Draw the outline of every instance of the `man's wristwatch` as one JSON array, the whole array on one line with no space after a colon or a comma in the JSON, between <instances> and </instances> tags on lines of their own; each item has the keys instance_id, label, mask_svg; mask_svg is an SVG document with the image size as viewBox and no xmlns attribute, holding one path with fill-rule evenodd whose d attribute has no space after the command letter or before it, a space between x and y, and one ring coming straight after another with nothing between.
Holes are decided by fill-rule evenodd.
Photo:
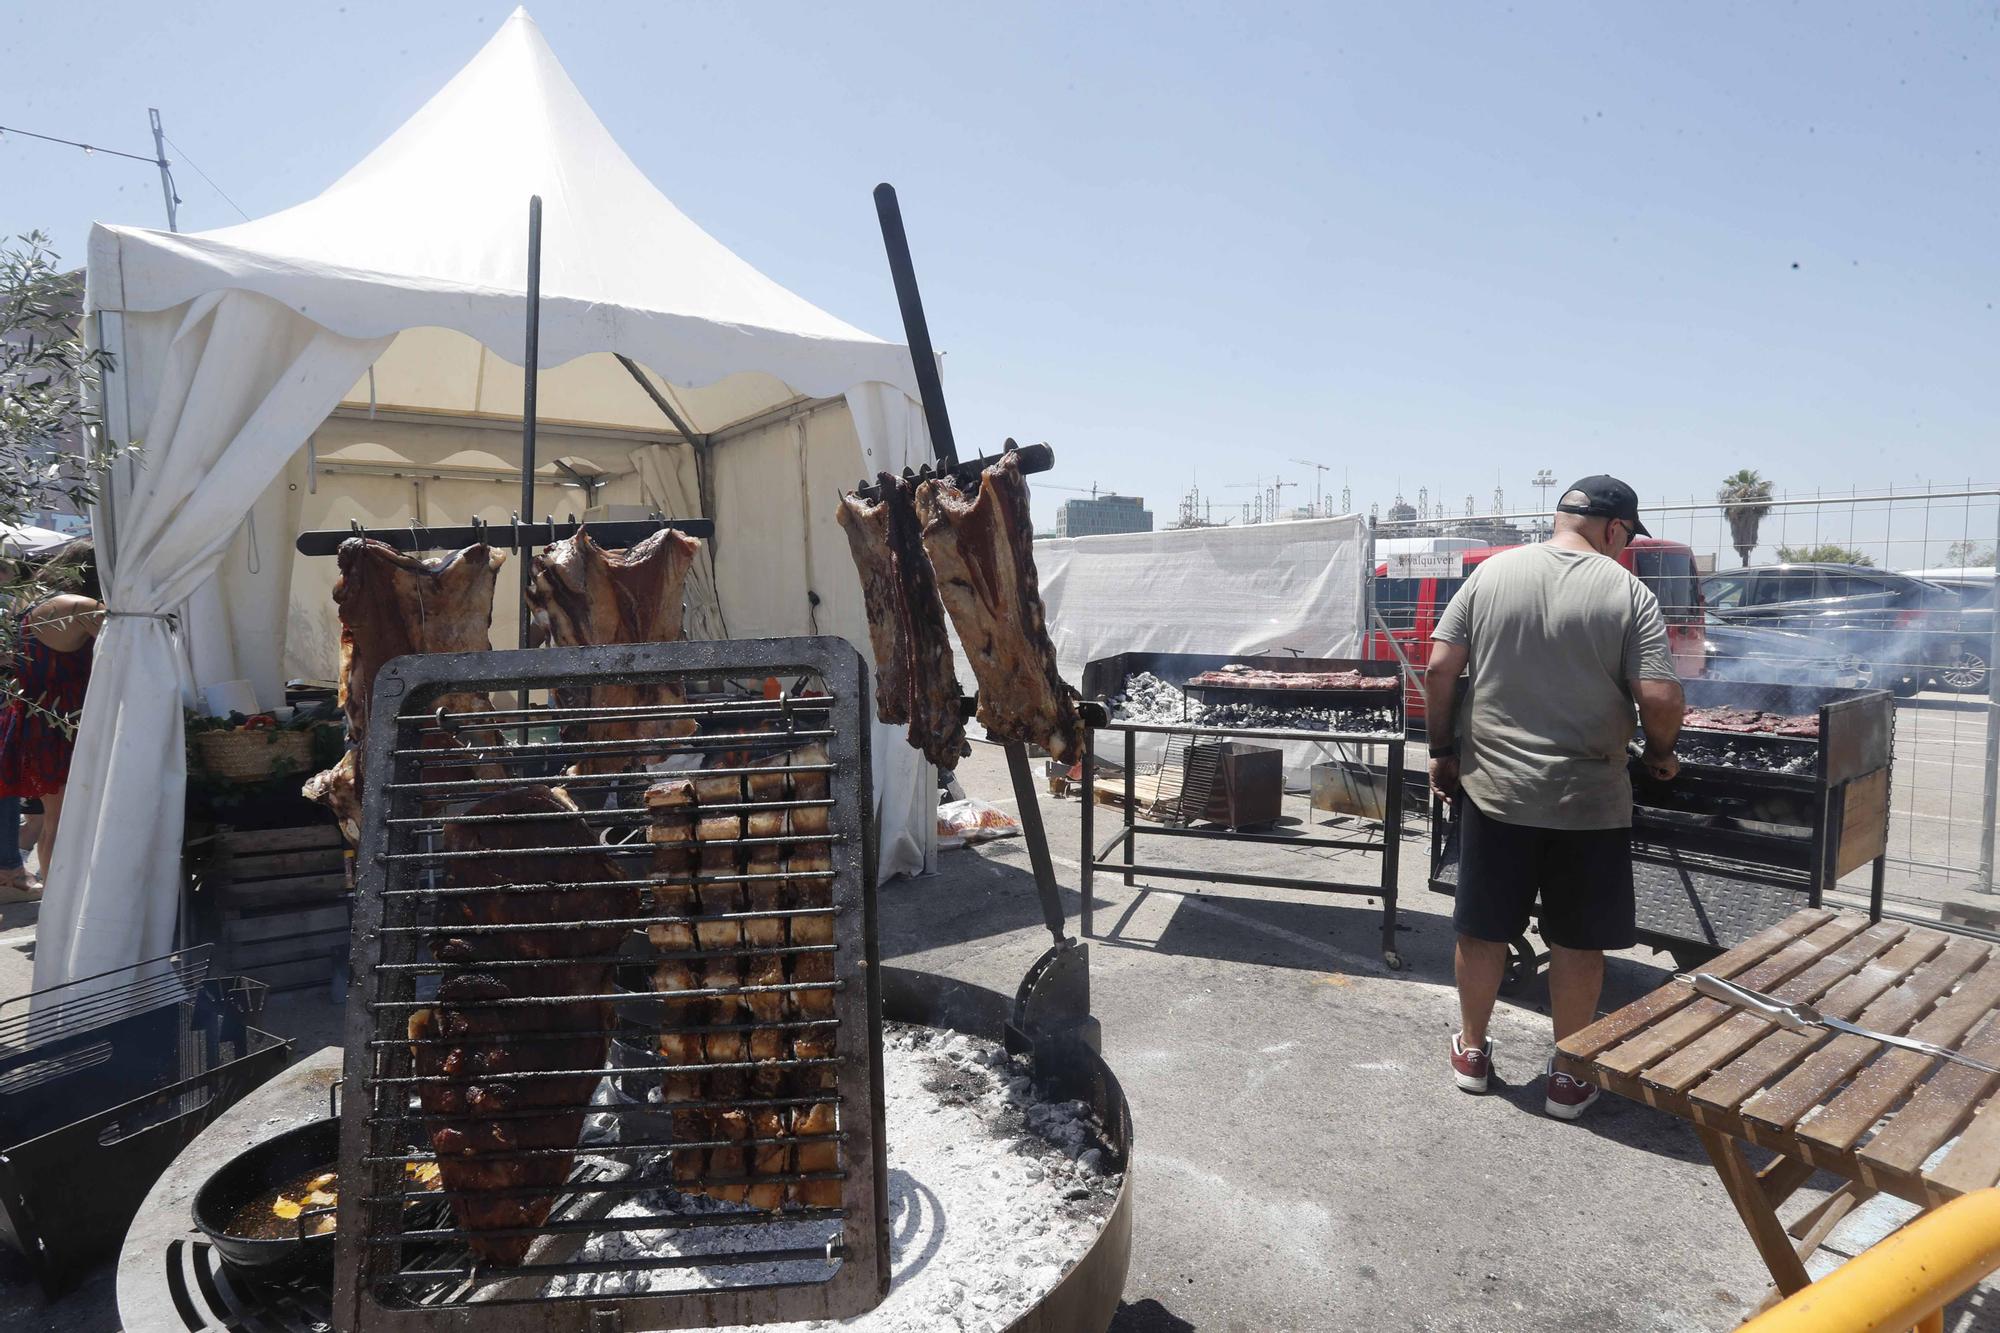
<instances>
[{"instance_id":1,"label":"man's wristwatch","mask_svg":"<svg viewBox=\"0 0 2000 1333\"><path fill-rule=\"evenodd\" d=\"M1457 757L1457 748L1455 744L1448 744L1443 746L1434 746L1429 748L1429 756L1433 759L1453 758Z\"/></svg>"}]
</instances>

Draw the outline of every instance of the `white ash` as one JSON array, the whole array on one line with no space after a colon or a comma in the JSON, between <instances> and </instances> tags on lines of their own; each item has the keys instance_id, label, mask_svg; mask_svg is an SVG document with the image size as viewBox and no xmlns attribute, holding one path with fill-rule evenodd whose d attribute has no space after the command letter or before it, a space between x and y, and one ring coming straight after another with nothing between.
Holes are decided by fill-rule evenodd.
<instances>
[{"instance_id":1,"label":"white ash","mask_svg":"<svg viewBox=\"0 0 2000 1333\"><path fill-rule=\"evenodd\" d=\"M1179 688L1149 672L1138 672L1125 679L1125 692L1109 701L1113 715L1118 720L1150 723L1179 722L1199 722L1203 714L1203 706L1188 696Z\"/></svg>"},{"instance_id":2,"label":"white ash","mask_svg":"<svg viewBox=\"0 0 2000 1333\"><path fill-rule=\"evenodd\" d=\"M1103 1170L1109 1151L1085 1103L1037 1101L1027 1072L994 1043L939 1029L890 1022L884 1026L884 1074L892 1285L882 1304L853 1320L786 1325L801 1330L849 1329L869 1333L971 1332L1004 1329L1048 1293L1097 1239L1122 1179ZM820 1249L836 1232L834 1222L784 1222L767 1225L626 1233L592 1237L574 1256L578 1260L657 1258L750 1249ZM824 1280L832 1270L825 1261L802 1259L755 1265L649 1269L626 1273L579 1275L552 1280L548 1294L624 1294ZM745 1210L663 1188L616 1207L610 1218L669 1214L715 1214Z\"/></svg>"}]
</instances>

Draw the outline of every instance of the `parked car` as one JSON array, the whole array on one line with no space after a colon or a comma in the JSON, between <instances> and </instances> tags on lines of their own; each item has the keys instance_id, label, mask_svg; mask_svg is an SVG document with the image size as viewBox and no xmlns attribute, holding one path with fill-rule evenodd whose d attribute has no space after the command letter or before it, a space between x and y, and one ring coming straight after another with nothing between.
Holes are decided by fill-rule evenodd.
<instances>
[{"instance_id":1,"label":"parked car","mask_svg":"<svg viewBox=\"0 0 2000 1333\"><path fill-rule=\"evenodd\" d=\"M1705 621L1706 659L1705 677L1718 679L1754 682L1793 683L1853 689L1862 682L1860 663L1853 654L1840 652L1836 647L1806 634L1731 622L1711 613Z\"/></svg>"},{"instance_id":2,"label":"parked car","mask_svg":"<svg viewBox=\"0 0 2000 1333\"><path fill-rule=\"evenodd\" d=\"M1435 557L1439 571L1422 577L1392 577L1388 562L1376 568L1375 605L1382 622L1370 636L1370 655L1383 661L1400 657L1419 671L1428 662L1430 636L1449 601L1480 562L1512 547L1487 547L1459 552L1442 552ZM1680 542L1654 538L1636 538L1628 546L1619 561L1654 592L1662 608L1676 670L1685 678L1697 677L1709 668L1697 570L1692 550ZM1420 690L1405 690L1405 717L1412 734L1421 733L1424 703Z\"/></svg>"},{"instance_id":3,"label":"parked car","mask_svg":"<svg viewBox=\"0 0 2000 1333\"><path fill-rule=\"evenodd\" d=\"M1935 583L1865 566L1826 563L1776 565L1720 572L1702 579L1701 592L1709 611L1729 623L1802 632L1853 655L1861 664L1864 682L1888 688L1900 696L1913 695L1936 678L1950 675L1953 685L1974 675L1984 682L1985 658L1969 649L1968 613L1956 593Z\"/></svg>"},{"instance_id":4,"label":"parked car","mask_svg":"<svg viewBox=\"0 0 2000 1333\"><path fill-rule=\"evenodd\" d=\"M1963 692L1986 692L1992 652L1992 633L1995 599L1995 567L1949 567L1926 571L1908 571L1909 575L1949 589L1959 597L1966 634L1958 659L1938 673L1937 684Z\"/></svg>"}]
</instances>

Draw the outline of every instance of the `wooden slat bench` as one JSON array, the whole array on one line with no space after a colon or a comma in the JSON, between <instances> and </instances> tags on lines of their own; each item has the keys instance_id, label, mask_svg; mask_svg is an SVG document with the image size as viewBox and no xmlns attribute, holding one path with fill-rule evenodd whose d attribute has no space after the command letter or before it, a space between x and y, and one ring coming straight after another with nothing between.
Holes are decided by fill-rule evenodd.
<instances>
[{"instance_id":1,"label":"wooden slat bench","mask_svg":"<svg viewBox=\"0 0 2000 1333\"><path fill-rule=\"evenodd\" d=\"M1884 1192L1928 1209L1966 1192L2000 1184L2000 1111L1987 1103L2000 1077L1864 1038L1816 1030L1794 1032L1695 992L1676 980L1560 1042L1563 1066L1576 1076L1691 1121L1781 1293L1788 1295L1808 1284L1805 1261L1853 1206ZM1914 924L1815 909L1799 912L1710 962L1703 970L1873 1030L1933 1041L2000 1064L2000 947ZM1819 1168L1841 1176L1849 1183L1786 1229L1774 1211ZM1747 1142L1778 1154L1762 1171L1752 1170L1741 1148Z\"/></svg>"}]
</instances>

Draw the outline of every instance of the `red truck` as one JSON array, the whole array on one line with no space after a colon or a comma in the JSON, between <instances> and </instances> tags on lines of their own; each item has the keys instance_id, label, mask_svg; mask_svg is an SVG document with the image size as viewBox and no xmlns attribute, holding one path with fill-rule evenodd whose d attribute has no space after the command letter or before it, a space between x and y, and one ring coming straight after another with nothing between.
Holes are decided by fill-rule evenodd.
<instances>
[{"instance_id":1,"label":"red truck","mask_svg":"<svg viewBox=\"0 0 2000 1333\"><path fill-rule=\"evenodd\" d=\"M1432 571L1418 576L1391 577L1388 561L1378 565L1375 572L1375 604L1381 621L1370 635L1369 655L1377 660L1401 657L1418 675L1406 680L1405 719L1412 733L1421 730L1424 709L1420 671L1428 661L1430 637L1447 604L1478 564L1508 548L1496 546L1456 552L1439 552L1401 563L1430 566ZM1654 538L1634 538L1619 560L1655 593L1665 619L1676 669L1685 680L1699 677L1706 669L1705 617L1693 551L1679 542Z\"/></svg>"}]
</instances>

